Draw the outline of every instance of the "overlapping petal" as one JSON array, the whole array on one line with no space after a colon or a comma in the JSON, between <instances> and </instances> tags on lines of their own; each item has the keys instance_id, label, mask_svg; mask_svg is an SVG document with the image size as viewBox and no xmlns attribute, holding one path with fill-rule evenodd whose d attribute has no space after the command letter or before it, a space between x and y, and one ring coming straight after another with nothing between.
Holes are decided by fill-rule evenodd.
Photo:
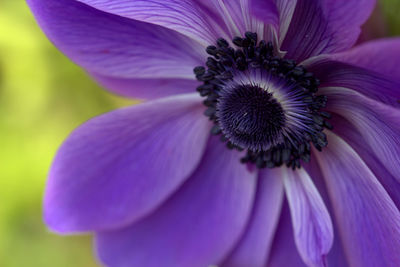
<instances>
[{"instance_id":1,"label":"overlapping petal","mask_svg":"<svg viewBox=\"0 0 400 267\"><path fill-rule=\"evenodd\" d=\"M117 94L127 97L142 99L155 99L172 95L176 95L181 94L190 93L194 92L196 87L199 85L197 80L191 79L167 79L156 79L146 78L142 79L138 78L128 79L112 77L101 75L92 74L93 77L105 88Z\"/></svg>"},{"instance_id":2,"label":"overlapping petal","mask_svg":"<svg viewBox=\"0 0 400 267\"><path fill-rule=\"evenodd\" d=\"M354 45L358 38L361 32L361 27L368 19L372 13L377 2L376 0L324 0L326 3L326 10L333 33L334 37L340 46L340 50L335 50L338 51L347 49Z\"/></svg>"},{"instance_id":3,"label":"overlapping petal","mask_svg":"<svg viewBox=\"0 0 400 267\"><path fill-rule=\"evenodd\" d=\"M327 259L327 255L333 243L333 226L327 209L319 193L308 174L302 169L294 171L286 168L284 175L284 182L286 194L288 200L294 232L295 242L300 255L304 262L309 266L326 266Z\"/></svg>"},{"instance_id":4,"label":"overlapping petal","mask_svg":"<svg viewBox=\"0 0 400 267\"><path fill-rule=\"evenodd\" d=\"M363 68L345 63L332 60L327 57L322 57L308 61L306 65L307 69L315 74L321 82L320 90L322 93L325 87L340 87L349 88L369 97L393 106L399 106L398 100L400 100L400 81L397 81L384 76L379 73Z\"/></svg>"},{"instance_id":5,"label":"overlapping petal","mask_svg":"<svg viewBox=\"0 0 400 267\"><path fill-rule=\"evenodd\" d=\"M257 172L249 172L245 165L238 163L241 154L229 150L214 136L209 144L201 164L190 179L157 211L143 220L127 228L112 232L99 233L97 240L98 248L100 258L109 266L124 267L124 266L169 267L183 266L200 267L209 266L222 260L238 240L244 230L250 216L256 188L256 180Z\"/></svg>"},{"instance_id":6,"label":"overlapping petal","mask_svg":"<svg viewBox=\"0 0 400 267\"><path fill-rule=\"evenodd\" d=\"M288 52L286 57L301 61L316 55L343 51L353 46L357 40L361 31L360 27L367 19L371 13L375 4L375 0L297 0L296 5L287 34L283 43L281 49Z\"/></svg>"},{"instance_id":7,"label":"overlapping petal","mask_svg":"<svg viewBox=\"0 0 400 267\"><path fill-rule=\"evenodd\" d=\"M59 49L74 61L89 71L102 75L125 78L193 78L192 70L194 66L201 65L205 57L204 48L193 40L179 33L160 26L124 18L103 12L73 0L27 0L30 6L43 30Z\"/></svg>"},{"instance_id":8,"label":"overlapping petal","mask_svg":"<svg viewBox=\"0 0 400 267\"><path fill-rule=\"evenodd\" d=\"M361 134L349 121L339 115L335 114L331 122L335 125L335 133L346 141L357 153L367 165L379 180L382 185L385 189L400 211L400 183L398 182L398 178L394 177L381 162L377 156L368 144L364 138L360 138Z\"/></svg>"},{"instance_id":9,"label":"overlapping petal","mask_svg":"<svg viewBox=\"0 0 400 267\"><path fill-rule=\"evenodd\" d=\"M353 124L358 130L360 134L367 143L370 148L380 161L382 165L386 167L389 172L400 181L400 128L400 108L396 108L386 105L363 96L358 93L348 89L342 88L324 88L323 93L328 96L329 101L328 106L329 110L341 115Z\"/></svg>"},{"instance_id":10,"label":"overlapping petal","mask_svg":"<svg viewBox=\"0 0 400 267\"><path fill-rule=\"evenodd\" d=\"M280 14L278 10L278 8L276 4L273 0L249 0L251 16L252 15L256 17L264 23L267 24L272 24L276 29L279 24L280 18Z\"/></svg>"},{"instance_id":11,"label":"overlapping petal","mask_svg":"<svg viewBox=\"0 0 400 267\"><path fill-rule=\"evenodd\" d=\"M280 21L279 28L279 44L281 45L285 38L288 30L291 23L296 6L297 2L296 0L275 0L277 8L278 8L279 12L279 17Z\"/></svg>"},{"instance_id":12,"label":"overlapping petal","mask_svg":"<svg viewBox=\"0 0 400 267\"><path fill-rule=\"evenodd\" d=\"M246 230L235 248L230 255L220 266L223 267L242 267L246 266L259 267L264 267L269 257L270 251L280 215L283 197L282 171L279 169L261 171L259 175L258 187L254 207L248 224Z\"/></svg>"},{"instance_id":13,"label":"overlapping petal","mask_svg":"<svg viewBox=\"0 0 400 267\"><path fill-rule=\"evenodd\" d=\"M251 8L250 10L253 15L266 24L271 24L274 28L278 34L278 40L280 46L285 38L285 37L290 25L296 7L297 1L295 0L250 0Z\"/></svg>"},{"instance_id":14,"label":"overlapping petal","mask_svg":"<svg viewBox=\"0 0 400 267\"><path fill-rule=\"evenodd\" d=\"M323 201L327 208L332 221L334 237L332 246L326 258L327 266L339 266L348 267L348 265L341 239L338 229L338 225L335 219L334 214L332 209L332 205L329 197L324 179L318 163L317 158L320 153L312 153L311 156L310 162L302 166L306 170L309 175L322 198ZM335 133L337 129L335 126ZM335 113L335 119L337 116Z\"/></svg>"},{"instance_id":15,"label":"overlapping petal","mask_svg":"<svg viewBox=\"0 0 400 267\"><path fill-rule=\"evenodd\" d=\"M195 0L153 0L149 1L139 0L116 0L112 1L104 0L73 0L87 4L97 9L113 14L132 19L159 25L174 30L194 39L205 46L213 42L219 37L223 35L221 28L206 12Z\"/></svg>"},{"instance_id":16,"label":"overlapping petal","mask_svg":"<svg viewBox=\"0 0 400 267\"><path fill-rule=\"evenodd\" d=\"M108 229L125 225L151 212L187 179L199 163L204 151L210 127L207 118L202 115L203 109L200 98L195 94L167 98L114 111L91 120L73 132L61 147L50 170L45 199L45 220L52 229L59 232L69 232Z\"/></svg>"},{"instance_id":17,"label":"overlapping petal","mask_svg":"<svg viewBox=\"0 0 400 267\"><path fill-rule=\"evenodd\" d=\"M271 251L269 260L266 266L271 267L280 267L284 266L297 267L307 267L301 258L295 244L294 237L293 229L290 212L289 208L286 201L285 201L282 209L282 213L279 221L278 226Z\"/></svg>"},{"instance_id":18,"label":"overlapping petal","mask_svg":"<svg viewBox=\"0 0 400 267\"><path fill-rule=\"evenodd\" d=\"M226 24L229 25L230 33L233 36L241 36L248 31L256 32L260 38L269 41L274 39L279 26L279 14L277 8L273 2L269 0L264 1L242 0L237 1L219 0L213 0L221 14L225 17Z\"/></svg>"},{"instance_id":19,"label":"overlapping petal","mask_svg":"<svg viewBox=\"0 0 400 267\"><path fill-rule=\"evenodd\" d=\"M400 38L387 38L380 40L376 40L364 43L350 50L340 53L331 55L330 58L368 69L372 70L386 76L389 76L393 79L400 81L400 69L398 65L400 61Z\"/></svg>"},{"instance_id":20,"label":"overlapping petal","mask_svg":"<svg viewBox=\"0 0 400 267\"><path fill-rule=\"evenodd\" d=\"M337 136L329 132L328 137L330 144L319 156L318 160L322 170L334 211L336 217L348 260L351 266L360 267L386 266L393 267L397 266L400 261L400 255L398 252L400 249L400 213L387 193L370 170L350 146Z\"/></svg>"}]
</instances>

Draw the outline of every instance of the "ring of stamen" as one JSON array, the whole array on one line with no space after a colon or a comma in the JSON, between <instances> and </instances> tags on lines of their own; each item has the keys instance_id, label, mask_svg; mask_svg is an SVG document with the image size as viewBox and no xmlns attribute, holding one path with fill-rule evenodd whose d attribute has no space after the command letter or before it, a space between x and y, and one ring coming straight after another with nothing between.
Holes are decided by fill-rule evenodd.
<instances>
[{"instance_id":1,"label":"ring of stamen","mask_svg":"<svg viewBox=\"0 0 400 267\"><path fill-rule=\"evenodd\" d=\"M214 122L214 126L211 131L213 135L221 135L221 139L230 149L247 150L246 156L240 160L244 163L254 163L258 168L275 167L285 164L293 169L300 168L300 160L307 163L310 159L311 143L319 152L327 143L326 136L323 132L324 128L332 129L332 125L325 120L330 118L330 114L320 110L326 105L327 97L323 95L317 95L319 81L302 66L297 65L295 61L274 56L274 48L271 42L258 41L255 33L247 32L244 38L236 37L231 41L237 48L233 49L226 40L219 38L215 45L208 46L206 50L210 56L206 62L206 68L201 66L194 68L195 78L204 83L196 89L205 99L203 103L208 107L204 114Z\"/></svg>"}]
</instances>

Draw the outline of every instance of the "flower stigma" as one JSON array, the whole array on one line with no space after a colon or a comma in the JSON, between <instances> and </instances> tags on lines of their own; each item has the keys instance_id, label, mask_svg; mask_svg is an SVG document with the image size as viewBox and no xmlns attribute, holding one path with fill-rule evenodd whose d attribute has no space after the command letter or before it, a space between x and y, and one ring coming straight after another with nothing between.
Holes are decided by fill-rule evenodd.
<instances>
[{"instance_id":1,"label":"flower stigma","mask_svg":"<svg viewBox=\"0 0 400 267\"><path fill-rule=\"evenodd\" d=\"M207 108L204 114L215 124L210 131L214 135L221 135L221 141L225 142L228 148L247 152L240 162L254 164L259 168L271 168L285 165L294 169L302 167L300 161L310 162L311 144L319 151L328 144L326 136L323 132L324 128L333 129L332 125L327 121L332 115L320 109L325 108L327 101L327 96L317 94L319 81L315 76L293 60L278 57L271 42L259 41L256 33L246 32L244 37L235 37L232 41L234 48L224 39L218 39L215 45L211 45L206 48L206 52L210 55L205 63L206 67L200 66L193 69L197 80L204 83L196 89L205 99L203 103Z\"/></svg>"}]
</instances>

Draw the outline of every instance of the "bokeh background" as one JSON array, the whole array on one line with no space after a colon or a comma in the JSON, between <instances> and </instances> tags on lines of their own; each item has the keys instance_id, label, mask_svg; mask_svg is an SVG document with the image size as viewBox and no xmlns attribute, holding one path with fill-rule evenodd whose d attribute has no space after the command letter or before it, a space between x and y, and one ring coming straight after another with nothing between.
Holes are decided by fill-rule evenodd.
<instances>
[{"instance_id":1,"label":"bokeh background","mask_svg":"<svg viewBox=\"0 0 400 267\"><path fill-rule=\"evenodd\" d=\"M91 267L100 266L93 255L90 236L58 236L48 231L42 221L41 203L48 170L56 150L66 136L78 125L92 117L119 107L136 103L111 94L98 87L81 69L72 63L52 46L38 27L24 0L0 0L0 267ZM380 8L374 15L363 38L375 38L385 36L400 35L400 0L380 0L379 4Z\"/></svg>"}]
</instances>

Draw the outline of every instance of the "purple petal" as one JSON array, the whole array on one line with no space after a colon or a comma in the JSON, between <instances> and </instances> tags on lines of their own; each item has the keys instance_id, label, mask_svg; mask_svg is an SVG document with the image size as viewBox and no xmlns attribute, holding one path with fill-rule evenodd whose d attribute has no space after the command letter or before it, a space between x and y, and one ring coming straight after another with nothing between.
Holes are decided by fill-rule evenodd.
<instances>
[{"instance_id":1,"label":"purple petal","mask_svg":"<svg viewBox=\"0 0 400 267\"><path fill-rule=\"evenodd\" d=\"M337 222L336 223L334 219L333 221L333 229L335 234L333 242L332 247L326 259L327 261L327 266L337 267L335 266L344 267L348 267L349 265L344 250L343 243L339 234L338 235L339 232Z\"/></svg>"},{"instance_id":2,"label":"purple petal","mask_svg":"<svg viewBox=\"0 0 400 267\"><path fill-rule=\"evenodd\" d=\"M281 15L277 5L274 0L248 0L249 9L250 15L258 20L254 23L255 25L261 21L264 25L265 29L270 29L271 33L264 33L264 40L271 40L275 39L275 34L279 32L279 24L287 20L282 19L282 12Z\"/></svg>"},{"instance_id":3,"label":"purple petal","mask_svg":"<svg viewBox=\"0 0 400 267\"><path fill-rule=\"evenodd\" d=\"M290 26L296 6L297 2L298 1L290 0L275 0L277 8L278 8L280 24L279 29L279 41L280 45L281 45L285 38L288 30Z\"/></svg>"},{"instance_id":4,"label":"purple petal","mask_svg":"<svg viewBox=\"0 0 400 267\"><path fill-rule=\"evenodd\" d=\"M332 223L327 209L319 193L308 174L302 169L294 171L286 168L284 183L291 214L294 232L295 242L300 255L305 263L309 266L326 266L326 257L333 243L333 234Z\"/></svg>"},{"instance_id":5,"label":"purple petal","mask_svg":"<svg viewBox=\"0 0 400 267\"><path fill-rule=\"evenodd\" d=\"M225 259L223 264L220 264L221 267L232 267L253 266L251 267L265 266L270 250L281 211L283 196L282 171L279 168L272 170L267 170L260 173L259 178L258 191L257 191L255 203L249 223L245 232L235 249L231 253L229 257Z\"/></svg>"},{"instance_id":6,"label":"purple petal","mask_svg":"<svg viewBox=\"0 0 400 267\"><path fill-rule=\"evenodd\" d=\"M297 1L293 0L250 0L251 7L251 11L253 15L266 24L272 24L279 34L279 44L281 45L286 35L290 25L296 6Z\"/></svg>"},{"instance_id":7,"label":"purple petal","mask_svg":"<svg viewBox=\"0 0 400 267\"><path fill-rule=\"evenodd\" d=\"M348 38L348 42L343 40L339 41L344 45L342 51L354 45L358 38L361 32L361 26L366 22L373 12L376 5L377 0L324 0L326 3L326 9L330 23L332 29L337 38L341 38L344 39Z\"/></svg>"},{"instance_id":8,"label":"purple petal","mask_svg":"<svg viewBox=\"0 0 400 267\"><path fill-rule=\"evenodd\" d=\"M398 209L400 209L400 184L396 178L392 175L380 161L377 157L374 152L364 138L360 138L361 134L353 125L339 115L335 114L332 120L332 124L335 125L335 133L345 140L357 153L368 166L378 179L389 195L395 204Z\"/></svg>"},{"instance_id":9,"label":"purple petal","mask_svg":"<svg viewBox=\"0 0 400 267\"><path fill-rule=\"evenodd\" d=\"M329 145L323 152L319 154L318 158L332 203L336 219L350 266L370 267L379 266L398 266L400 259L400 213L384 189L370 170L350 146L341 139L332 133L328 133Z\"/></svg>"},{"instance_id":10,"label":"purple petal","mask_svg":"<svg viewBox=\"0 0 400 267\"><path fill-rule=\"evenodd\" d=\"M59 232L69 232L108 229L125 225L151 212L187 179L199 163L205 147L210 127L207 118L202 115L203 109L201 98L193 94L162 99L114 111L91 120L75 130L60 148L51 168L45 198L45 220L52 229Z\"/></svg>"},{"instance_id":11,"label":"purple petal","mask_svg":"<svg viewBox=\"0 0 400 267\"><path fill-rule=\"evenodd\" d=\"M97 241L99 256L107 266L121 266L172 267L181 266L202 267L217 263L231 250L244 230L250 215L256 188L256 172L249 172L245 165L239 163L240 153L226 149L217 137L213 137L208 146L202 162L191 178L157 211L143 220L127 228L118 231L99 233Z\"/></svg>"},{"instance_id":12,"label":"purple petal","mask_svg":"<svg viewBox=\"0 0 400 267\"><path fill-rule=\"evenodd\" d=\"M256 32L260 39L268 40L272 40L272 28L268 25L264 25L264 21L268 24L272 23L275 28L277 28L278 20L278 16L276 8L263 3L255 8L251 2L252 0L240 0L235 1L227 0L193 0L201 4L207 6L209 10L213 10L218 14L219 20L225 28L225 36L219 36L231 39L235 36L243 36L247 31ZM262 22L254 16L253 12L263 13L263 17ZM255 9L260 7L264 9L261 11Z\"/></svg>"},{"instance_id":13,"label":"purple petal","mask_svg":"<svg viewBox=\"0 0 400 267\"><path fill-rule=\"evenodd\" d=\"M326 88L323 92L328 98L328 110L339 114L345 118L358 129L360 135L366 142L377 157L390 173L400 181L400 109L385 105L361 95L351 90L343 88Z\"/></svg>"},{"instance_id":14,"label":"purple petal","mask_svg":"<svg viewBox=\"0 0 400 267\"><path fill-rule=\"evenodd\" d=\"M361 31L360 27L367 19L371 13L375 5L375 0L298 0L296 6L288 32L282 46L282 50L288 51L287 57L301 61L316 55L343 51L353 46L356 42Z\"/></svg>"},{"instance_id":15,"label":"purple petal","mask_svg":"<svg viewBox=\"0 0 400 267\"><path fill-rule=\"evenodd\" d=\"M303 165L304 168L310 176L318 191L327 208L330 215L333 215L332 207L326 187L326 185L322 177L323 175L321 171L316 158L318 155L318 153L312 153L310 162ZM327 262L327 266L338 266L342 267L349 266L345 254L340 235L336 234L334 236L332 247L329 252L326 258ZM335 220L334 216L332 219L333 229L333 233L338 233L338 226ZM335 126L335 131L337 128Z\"/></svg>"},{"instance_id":16,"label":"purple petal","mask_svg":"<svg viewBox=\"0 0 400 267\"><path fill-rule=\"evenodd\" d=\"M209 44L214 43L216 39L222 35L221 30L218 25L211 18L194 0L154 0L150 1L130 0L116 0L112 1L106 0L76 0L84 3L102 11L128 18L158 25L177 31L187 36L196 40L206 46Z\"/></svg>"},{"instance_id":17,"label":"purple petal","mask_svg":"<svg viewBox=\"0 0 400 267\"><path fill-rule=\"evenodd\" d=\"M247 31L251 31L258 32L252 25L252 20L250 12L249 0L232 1L230 0L210 0L214 5L214 7L223 19L229 31L230 37L243 35Z\"/></svg>"},{"instance_id":18,"label":"purple petal","mask_svg":"<svg viewBox=\"0 0 400 267\"><path fill-rule=\"evenodd\" d=\"M199 85L198 81L191 79L153 79L149 78L143 79L128 79L109 77L101 75L92 74L97 81L103 86L107 89L117 94L128 97L143 99L155 99L168 96L188 93L195 92L196 87Z\"/></svg>"},{"instance_id":19,"label":"purple petal","mask_svg":"<svg viewBox=\"0 0 400 267\"><path fill-rule=\"evenodd\" d=\"M382 38L386 38L388 35L388 29L387 20L385 12L383 12L382 8L382 4L378 4L374 9L371 15L365 23L363 24L361 29L362 31L357 41L356 45L376 39Z\"/></svg>"},{"instance_id":20,"label":"purple petal","mask_svg":"<svg viewBox=\"0 0 400 267\"><path fill-rule=\"evenodd\" d=\"M193 67L202 64L206 54L201 46L196 42L174 31L159 26L132 20L105 13L75 1L65 0L27 0L30 6L43 30L59 49L74 61L89 71L104 75L125 78L193 78Z\"/></svg>"},{"instance_id":21,"label":"purple petal","mask_svg":"<svg viewBox=\"0 0 400 267\"><path fill-rule=\"evenodd\" d=\"M396 80L400 82L400 69L398 65L400 61L400 38L395 38L389 39L376 40L364 43L348 51L336 54L331 55L332 59L348 63L368 69L375 71L384 75L387 75Z\"/></svg>"},{"instance_id":22,"label":"purple petal","mask_svg":"<svg viewBox=\"0 0 400 267\"><path fill-rule=\"evenodd\" d=\"M278 28L277 26L279 25L280 15L276 4L275 1L271 0L249 0L250 7L250 11L253 16L262 21L266 24L271 24L275 27Z\"/></svg>"},{"instance_id":23,"label":"purple petal","mask_svg":"<svg viewBox=\"0 0 400 267\"><path fill-rule=\"evenodd\" d=\"M341 87L350 88L364 95L391 105L399 106L398 100L400 100L400 81L396 81L382 75L373 71L344 63L330 60L325 57L321 57L318 59L313 61L306 65L307 69L315 74L321 82L320 90L323 94L324 87Z\"/></svg>"},{"instance_id":24,"label":"purple petal","mask_svg":"<svg viewBox=\"0 0 400 267\"><path fill-rule=\"evenodd\" d=\"M289 208L285 200L282 210L282 212L270 254L270 258L267 267L306 267L305 263L301 259L295 244L292 224L290 215Z\"/></svg>"}]
</instances>

